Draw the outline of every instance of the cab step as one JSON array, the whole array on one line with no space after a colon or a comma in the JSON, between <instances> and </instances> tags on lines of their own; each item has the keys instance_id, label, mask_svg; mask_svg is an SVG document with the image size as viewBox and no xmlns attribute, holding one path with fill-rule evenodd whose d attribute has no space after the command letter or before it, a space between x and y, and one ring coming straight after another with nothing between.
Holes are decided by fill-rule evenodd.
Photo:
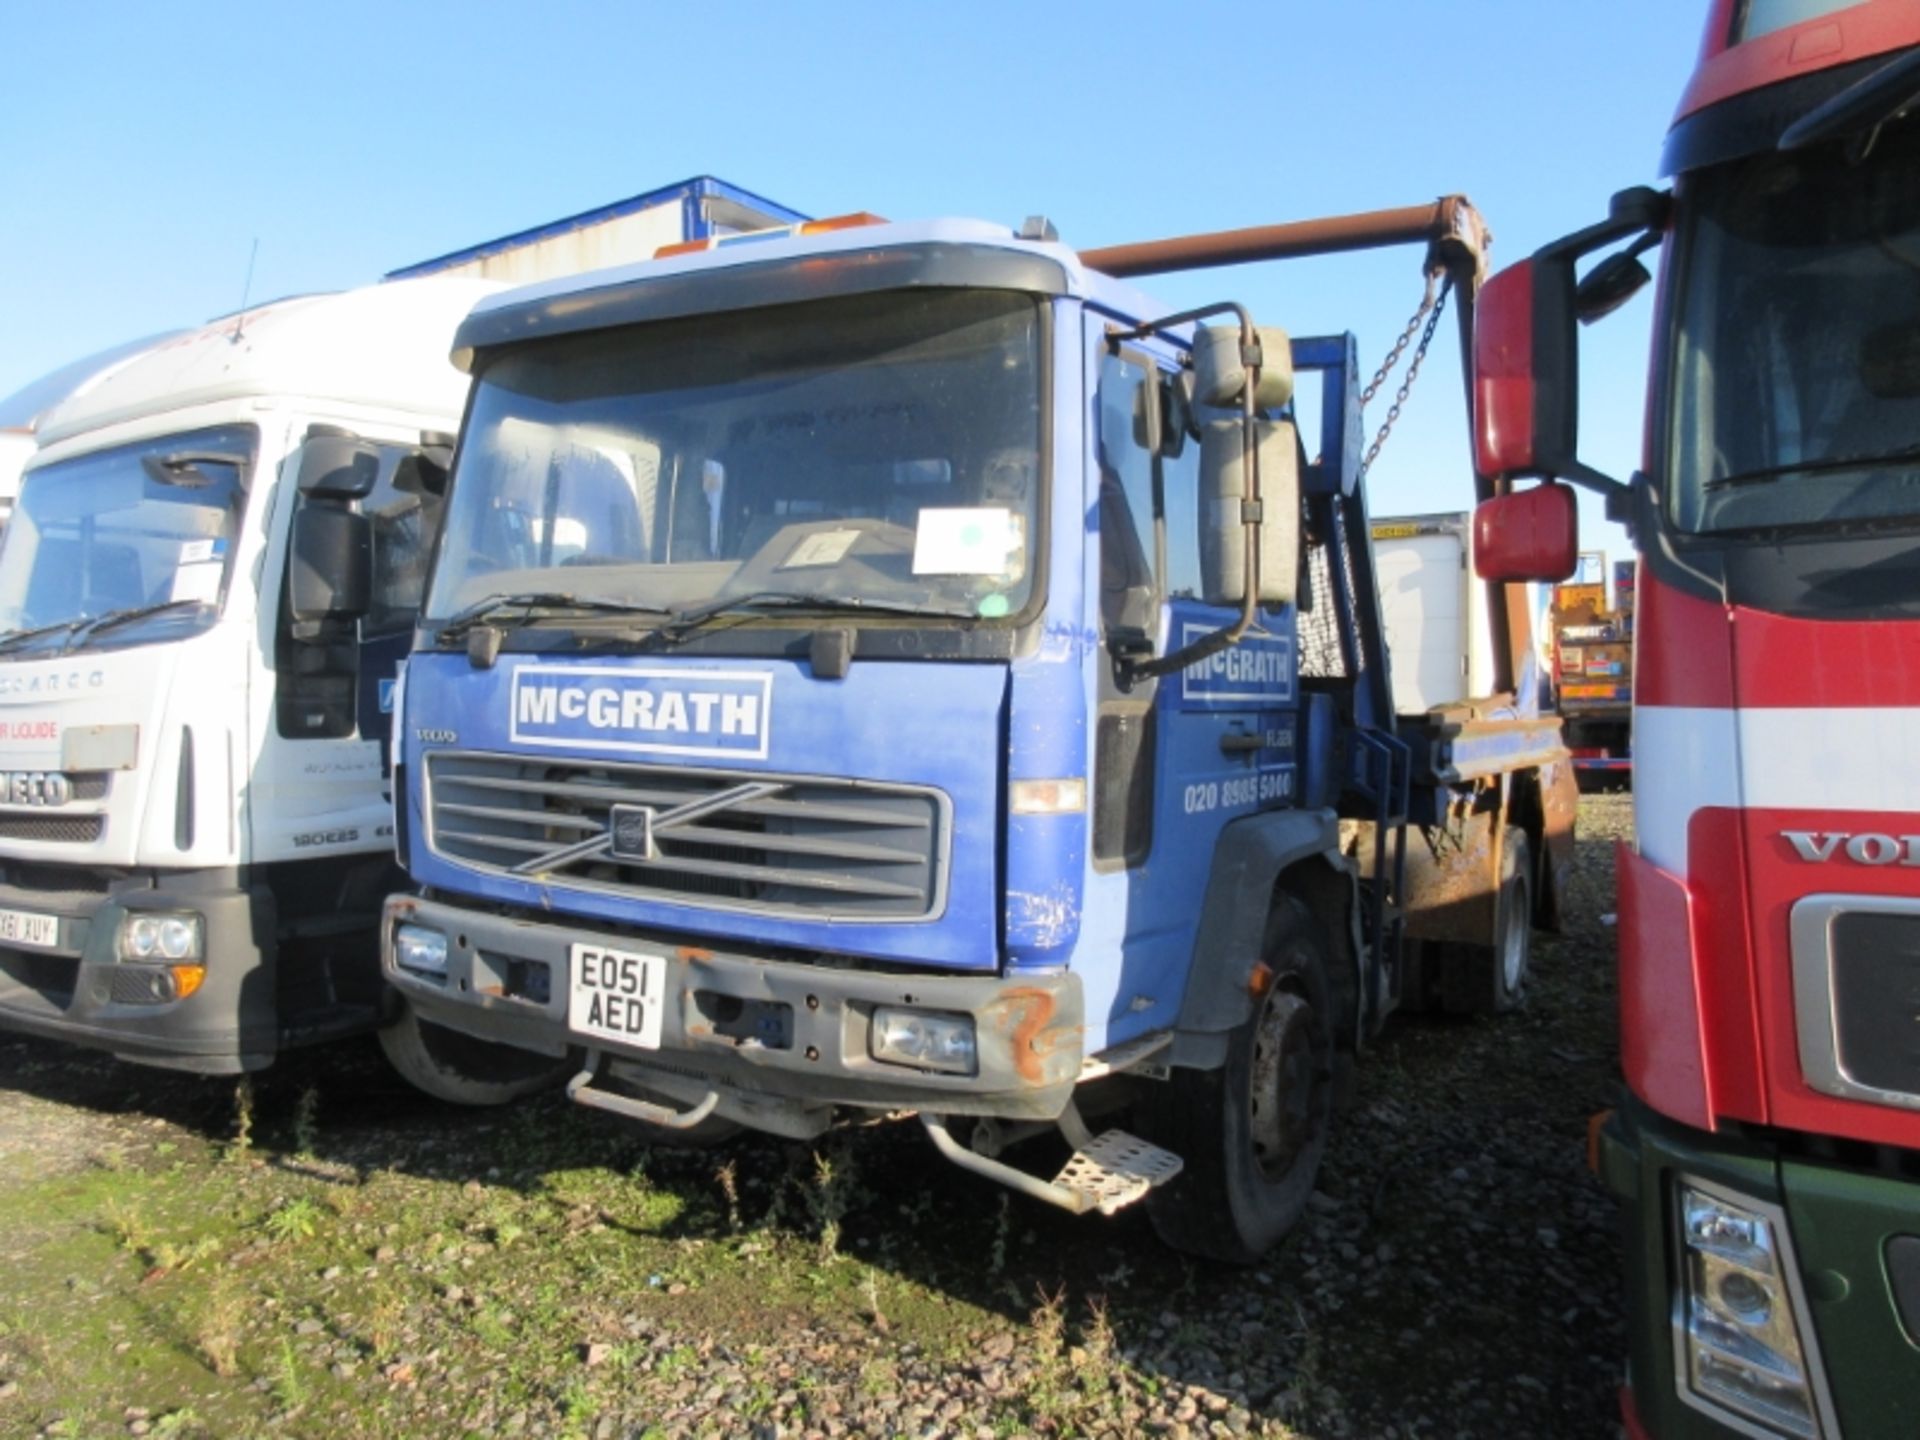
<instances>
[{"instance_id":1,"label":"cab step","mask_svg":"<svg viewBox=\"0 0 1920 1440\"><path fill-rule=\"evenodd\" d=\"M1184 1165L1179 1156L1121 1130L1108 1130L1096 1136L1089 1133L1071 1104L1057 1122L1076 1150L1054 1180L1048 1181L961 1145L949 1132L946 1116L921 1111L920 1121L944 1157L961 1167L1032 1197L1077 1214L1096 1210L1107 1216L1145 1197L1151 1189L1177 1176Z\"/></svg>"},{"instance_id":2,"label":"cab step","mask_svg":"<svg viewBox=\"0 0 1920 1440\"><path fill-rule=\"evenodd\" d=\"M1183 1168L1182 1157L1122 1130L1112 1129L1097 1135L1071 1156L1052 1184L1086 1198L1085 1208L1109 1215L1145 1197L1150 1190L1177 1176Z\"/></svg>"}]
</instances>

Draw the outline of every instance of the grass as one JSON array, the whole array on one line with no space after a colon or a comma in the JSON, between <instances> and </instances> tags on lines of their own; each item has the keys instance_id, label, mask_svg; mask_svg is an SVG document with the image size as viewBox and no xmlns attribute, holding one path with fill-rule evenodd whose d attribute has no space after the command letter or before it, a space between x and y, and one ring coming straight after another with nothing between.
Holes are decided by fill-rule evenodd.
<instances>
[{"instance_id":1,"label":"grass","mask_svg":"<svg viewBox=\"0 0 1920 1440\"><path fill-rule=\"evenodd\" d=\"M794 1435L836 1419L860 1434L865 1406L939 1402L941 1376L980 1369L987 1345L1013 1341L997 1363L998 1390L951 1429L1049 1436L1139 1433L1141 1407L1176 1405L1192 1384L1225 1385L1200 1356L1241 1365L1238 1337L1214 1321L1223 1292L1248 1303L1271 1292L1257 1349L1288 1372L1255 1402L1254 1435L1334 1432L1343 1394L1391 1391L1407 1358L1385 1345L1378 1370L1357 1371L1354 1353L1377 1326L1403 1327L1357 1303L1348 1317L1294 1318L1291 1297L1307 1292L1296 1258L1275 1257L1270 1290L1248 1275L1185 1264L1156 1245L1144 1216L1067 1218L943 1167L913 1126L867 1129L808 1144L755 1138L706 1154L649 1149L631 1130L548 1097L495 1114L444 1110L352 1074L271 1071L242 1084L167 1077L0 1038L0 1132L23 1108L86 1133L71 1166L41 1166L32 1147L0 1145L27 1160L0 1169L0 1377L18 1388L0 1401L0 1434L124 1435L128 1405L148 1410L153 1435L318 1437L489 1434L590 1434L610 1416L617 1435L736 1434L771 1423ZM1387 1099L1446 1076L1457 1037L1434 1030L1386 1047L1361 1080ZM1383 1226L1420 1212L1399 1180L1380 1211ZM732 1402L706 1394L720 1366L747 1375ZM96 1087L91 1102L59 1102L75 1071Z\"/></svg>"}]
</instances>

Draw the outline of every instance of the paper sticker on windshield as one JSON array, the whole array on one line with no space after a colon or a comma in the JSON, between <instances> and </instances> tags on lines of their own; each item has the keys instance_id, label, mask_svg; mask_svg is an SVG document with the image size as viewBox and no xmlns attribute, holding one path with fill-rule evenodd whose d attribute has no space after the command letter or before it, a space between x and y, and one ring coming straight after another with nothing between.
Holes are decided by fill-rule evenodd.
<instances>
[{"instance_id":1,"label":"paper sticker on windshield","mask_svg":"<svg viewBox=\"0 0 1920 1440\"><path fill-rule=\"evenodd\" d=\"M778 568L784 569L829 566L840 563L862 532L852 529L813 532L801 539L787 555Z\"/></svg>"},{"instance_id":2,"label":"paper sticker on windshield","mask_svg":"<svg viewBox=\"0 0 1920 1440\"><path fill-rule=\"evenodd\" d=\"M915 575L1000 575L1005 572L1015 536L1012 513L1004 507L972 507L964 508L926 508L920 509L912 568Z\"/></svg>"},{"instance_id":3,"label":"paper sticker on windshield","mask_svg":"<svg viewBox=\"0 0 1920 1440\"><path fill-rule=\"evenodd\" d=\"M179 563L185 565L223 558L227 541L218 537L186 541L180 546Z\"/></svg>"},{"instance_id":4,"label":"paper sticker on windshield","mask_svg":"<svg viewBox=\"0 0 1920 1440\"><path fill-rule=\"evenodd\" d=\"M224 565L218 558L181 564L175 571L169 599L174 602L187 601L208 603L217 601Z\"/></svg>"}]
</instances>

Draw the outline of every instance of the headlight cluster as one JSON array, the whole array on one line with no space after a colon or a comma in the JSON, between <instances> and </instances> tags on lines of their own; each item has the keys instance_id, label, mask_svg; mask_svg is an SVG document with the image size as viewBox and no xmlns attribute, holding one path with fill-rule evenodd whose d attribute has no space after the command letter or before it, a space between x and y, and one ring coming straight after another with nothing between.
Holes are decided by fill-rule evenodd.
<instances>
[{"instance_id":1,"label":"headlight cluster","mask_svg":"<svg viewBox=\"0 0 1920 1440\"><path fill-rule=\"evenodd\" d=\"M1683 1266L1680 1340L1685 1352L1680 1381L1683 1397L1712 1412L1728 1412L1779 1436L1818 1440L1823 1431L1795 1312L1791 1282L1774 1222L1761 1212L1683 1182L1678 1191Z\"/></svg>"},{"instance_id":2,"label":"headlight cluster","mask_svg":"<svg viewBox=\"0 0 1920 1440\"><path fill-rule=\"evenodd\" d=\"M968 1016L895 1008L880 1008L874 1011L869 1049L875 1060L952 1074L973 1075L977 1069L977 1046L973 1020Z\"/></svg>"},{"instance_id":3,"label":"headlight cluster","mask_svg":"<svg viewBox=\"0 0 1920 1440\"><path fill-rule=\"evenodd\" d=\"M198 961L202 958L203 920L199 914L129 913L122 918L119 934L119 952L122 959L159 962Z\"/></svg>"}]
</instances>

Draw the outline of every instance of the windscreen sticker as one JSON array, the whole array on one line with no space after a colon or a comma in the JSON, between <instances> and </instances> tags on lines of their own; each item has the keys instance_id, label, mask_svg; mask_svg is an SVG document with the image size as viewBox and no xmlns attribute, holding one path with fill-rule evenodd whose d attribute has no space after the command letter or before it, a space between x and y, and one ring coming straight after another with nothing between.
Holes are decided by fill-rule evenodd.
<instances>
[{"instance_id":1,"label":"windscreen sticker","mask_svg":"<svg viewBox=\"0 0 1920 1440\"><path fill-rule=\"evenodd\" d=\"M1207 705L1234 706L1266 706L1291 704L1295 691L1294 641L1292 635L1247 633L1240 641L1182 670L1181 699ZM1207 626L1187 622L1183 627L1183 645L1192 644L1210 632Z\"/></svg>"},{"instance_id":2,"label":"windscreen sticker","mask_svg":"<svg viewBox=\"0 0 1920 1440\"><path fill-rule=\"evenodd\" d=\"M215 537L186 541L182 543L178 559L180 564L184 565L216 559L224 558L227 543L224 538Z\"/></svg>"},{"instance_id":3,"label":"windscreen sticker","mask_svg":"<svg viewBox=\"0 0 1920 1440\"><path fill-rule=\"evenodd\" d=\"M510 695L510 739L517 744L714 757L767 758L770 738L771 675L736 671L523 665L514 674Z\"/></svg>"},{"instance_id":4,"label":"windscreen sticker","mask_svg":"<svg viewBox=\"0 0 1920 1440\"><path fill-rule=\"evenodd\" d=\"M1017 541L1012 512L1004 507L968 507L964 508L922 508L919 513L912 569L915 575L963 575L996 576L1004 574Z\"/></svg>"},{"instance_id":5,"label":"windscreen sticker","mask_svg":"<svg viewBox=\"0 0 1920 1440\"><path fill-rule=\"evenodd\" d=\"M169 599L176 602L183 601L210 603L218 599L224 564L221 559L204 559L182 564L175 570Z\"/></svg>"},{"instance_id":6,"label":"windscreen sticker","mask_svg":"<svg viewBox=\"0 0 1920 1440\"><path fill-rule=\"evenodd\" d=\"M802 538L787 555L778 568L784 569L831 566L840 563L862 532L852 529L840 529L812 533Z\"/></svg>"}]
</instances>

